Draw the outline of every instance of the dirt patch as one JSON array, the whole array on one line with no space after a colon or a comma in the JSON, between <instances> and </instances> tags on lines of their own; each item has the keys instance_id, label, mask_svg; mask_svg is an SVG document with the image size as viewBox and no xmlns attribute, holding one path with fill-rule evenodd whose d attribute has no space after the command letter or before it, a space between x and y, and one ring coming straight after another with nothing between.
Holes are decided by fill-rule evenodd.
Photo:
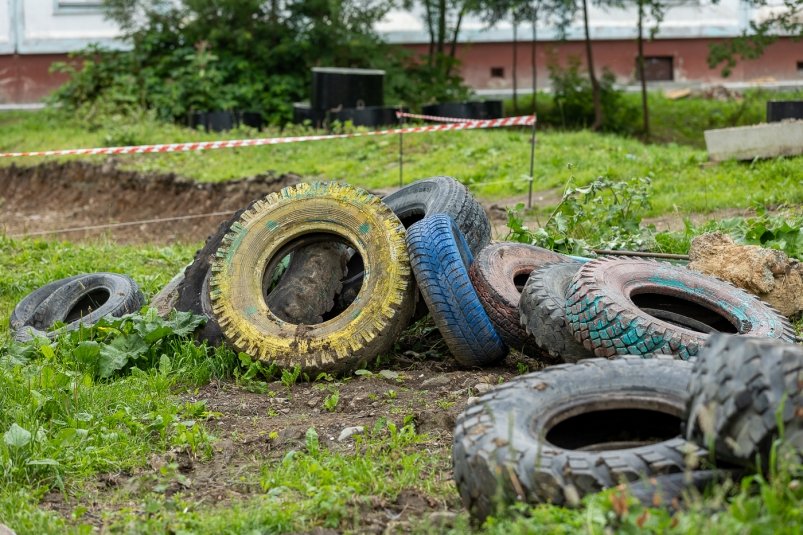
<instances>
[{"instance_id":1,"label":"dirt patch","mask_svg":"<svg viewBox=\"0 0 803 535\"><path fill-rule=\"evenodd\" d=\"M9 235L136 221L234 211L245 206L251 201L301 181L298 175L277 175L268 173L245 179L216 183L200 183L171 174L146 174L118 169L111 160L103 165L80 162L50 162L32 167L0 166L0 230ZM75 240L107 235L122 243L192 243L205 239L227 216L217 215L205 217L100 229L92 229L49 235L61 239Z\"/></svg>"},{"instance_id":2,"label":"dirt patch","mask_svg":"<svg viewBox=\"0 0 803 535\"><path fill-rule=\"evenodd\" d=\"M357 376L338 382L297 383L289 388L279 381L248 386L227 382L216 382L181 396L187 402L204 401L207 410L216 415L205 425L216 438L210 460L199 460L182 451L168 452L150 459L149 465L127 473L102 474L76 498L68 498L55 490L43 499L41 506L70 518L76 507L87 507L81 522L94 524L103 531L115 511L124 509L147 515L142 508L146 496L155 493L190 501L197 506L222 507L266 493L259 483L261 471L267 460L280 460L291 450L305 450L305 433L311 426L317 430L321 447L345 454L356 453L355 433L368 432L381 417L400 425L405 417L412 416L416 430L431 437L419 449L444 459L438 477L448 483L452 479L450 452L455 419L472 397L514 377L517 363L535 363L514 353L501 366L479 370L467 370L432 350L421 353L407 350L383 368L394 373ZM361 532L402 532L412 522L449 522L462 507L456 492L448 497L430 495L418 488L406 488L397 497L377 496L354 498L361 520ZM326 410L322 402L334 388L339 392L340 400L334 412Z\"/></svg>"},{"instance_id":3,"label":"dirt patch","mask_svg":"<svg viewBox=\"0 0 803 535\"><path fill-rule=\"evenodd\" d=\"M796 259L791 259L781 251L750 245L736 245L730 237L719 232L699 236L693 240L689 251L690 261L689 268L721 278L756 295L773 306L785 316L795 318L800 316L803 311L803 266Z\"/></svg>"}]
</instances>

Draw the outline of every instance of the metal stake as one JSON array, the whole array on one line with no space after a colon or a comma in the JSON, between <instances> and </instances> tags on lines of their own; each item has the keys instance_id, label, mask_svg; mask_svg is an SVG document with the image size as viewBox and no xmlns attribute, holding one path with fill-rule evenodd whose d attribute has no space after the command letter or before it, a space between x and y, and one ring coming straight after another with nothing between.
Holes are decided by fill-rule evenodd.
<instances>
[{"instance_id":1,"label":"metal stake","mask_svg":"<svg viewBox=\"0 0 803 535\"><path fill-rule=\"evenodd\" d=\"M532 208L532 196L533 192L534 172L534 156L536 137L536 117L533 113L533 120L531 140L530 161L530 169L529 176L530 178L528 196L528 209Z\"/></svg>"},{"instance_id":2,"label":"metal stake","mask_svg":"<svg viewBox=\"0 0 803 535\"><path fill-rule=\"evenodd\" d=\"M403 135L400 130L399 137L399 188L403 187ZM404 123L404 116L399 116L400 124L401 129L403 129ZM403 109L404 108L400 107L398 112L402 113Z\"/></svg>"}]
</instances>

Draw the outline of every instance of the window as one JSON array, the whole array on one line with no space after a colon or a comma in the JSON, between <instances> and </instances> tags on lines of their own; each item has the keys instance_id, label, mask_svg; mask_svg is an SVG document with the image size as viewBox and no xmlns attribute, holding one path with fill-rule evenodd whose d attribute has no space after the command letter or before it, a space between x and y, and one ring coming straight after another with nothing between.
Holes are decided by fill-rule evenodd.
<instances>
[{"instance_id":1,"label":"window","mask_svg":"<svg viewBox=\"0 0 803 535\"><path fill-rule=\"evenodd\" d=\"M673 70L673 56L644 56L644 67L645 79L648 81L671 81L674 79ZM638 68L638 58L636 58L636 76L640 80L640 72Z\"/></svg>"},{"instance_id":2,"label":"window","mask_svg":"<svg viewBox=\"0 0 803 535\"><path fill-rule=\"evenodd\" d=\"M797 72L799 75L803 75L803 61L797 61L796 65L797 71Z\"/></svg>"},{"instance_id":3,"label":"window","mask_svg":"<svg viewBox=\"0 0 803 535\"><path fill-rule=\"evenodd\" d=\"M99 9L103 7L103 0L57 0L56 3L58 8L70 9L75 8L84 8Z\"/></svg>"},{"instance_id":4,"label":"window","mask_svg":"<svg viewBox=\"0 0 803 535\"><path fill-rule=\"evenodd\" d=\"M504 78L504 67L491 67L490 72L490 76L493 78Z\"/></svg>"}]
</instances>

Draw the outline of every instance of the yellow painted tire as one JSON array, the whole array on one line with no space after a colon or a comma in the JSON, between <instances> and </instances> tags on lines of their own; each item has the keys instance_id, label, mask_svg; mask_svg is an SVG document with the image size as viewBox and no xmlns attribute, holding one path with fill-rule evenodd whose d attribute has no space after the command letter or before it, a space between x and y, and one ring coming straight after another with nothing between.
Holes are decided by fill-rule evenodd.
<instances>
[{"instance_id":1,"label":"yellow painted tire","mask_svg":"<svg viewBox=\"0 0 803 535\"><path fill-rule=\"evenodd\" d=\"M290 186L255 203L230 228L216 254L210 282L210 295L213 313L229 343L235 348L261 360L272 362L283 368L299 366L306 372L345 372L353 370L389 349L410 320L413 308L414 285L405 244L405 230L398 218L375 196L354 187L327 182ZM333 234L357 249L363 259L366 271L363 285L355 301L335 318L316 325L296 325L282 321L270 311L263 296L263 279L268 265L280 259L291 244L318 239L331 240Z\"/></svg>"}]
</instances>

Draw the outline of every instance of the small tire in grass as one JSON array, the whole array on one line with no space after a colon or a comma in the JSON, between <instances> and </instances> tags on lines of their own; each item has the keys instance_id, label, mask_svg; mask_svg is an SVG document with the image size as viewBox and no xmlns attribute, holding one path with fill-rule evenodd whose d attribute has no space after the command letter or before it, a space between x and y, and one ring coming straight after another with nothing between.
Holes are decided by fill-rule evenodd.
<instances>
[{"instance_id":1,"label":"small tire in grass","mask_svg":"<svg viewBox=\"0 0 803 535\"><path fill-rule=\"evenodd\" d=\"M635 355L614 359L587 359L575 364L562 364L517 378L486 393L459 415L454 435L453 452L454 477L464 504L475 518L482 520L511 501L576 505L583 496L621 483L694 468L705 455L704 451L681 437L681 421L687 401L691 364L666 357L646 360Z\"/></svg>"},{"instance_id":2,"label":"small tire in grass","mask_svg":"<svg viewBox=\"0 0 803 535\"><path fill-rule=\"evenodd\" d=\"M718 459L744 466L761 468L767 470L773 441L780 436L779 420L783 427L785 437L793 450L803 453L803 347L770 339L761 339L719 334L712 334L698 356L692 372L685 436L706 448L710 448Z\"/></svg>"},{"instance_id":3,"label":"small tire in grass","mask_svg":"<svg viewBox=\"0 0 803 535\"><path fill-rule=\"evenodd\" d=\"M16 341L28 341L37 336L52 338L64 332L75 330L82 326L89 326L106 316L118 317L138 311L145 303L144 297L137 284L129 276L113 273L90 273L66 278L49 284L29 294L16 306L10 317L10 325ZM47 331L57 323L64 323L65 327L51 331Z\"/></svg>"},{"instance_id":4,"label":"small tire in grass","mask_svg":"<svg viewBox=\"0 0 803 535\"><path fill-rule=\"evenodd\" d=\"M603 258L586 263L580 268L567 293L567 318L576 339L597 356L608 357L619 354L670 354L684 360L696 355L709 334L700 330L700 322L712 330L750 336L771 338L789 342L794 341L794 332L789 321L756 297L721 280L666 263L632 258Z\"/></svg>"},{"instance_id":5,"label":"small tire in grass","mask_svg":"<svg viewBox=\"0 0 803 535\"><path fill-rule=\"evenodd\" d=\"M566 292L573 278L583 264L576 262L558 262L544 265L536 268L531 274L523 290L519 307L521 323L532 338L536 346L553 358L559 359L565 362L574 362L595 356L575 339L566 317Z\"/></svg>"},{"instance_id":6,"label":"small tire in grass","mask_svg":"<svg viewBox=\"0 0 803 535\"><path fill-rule=\"evenodd\" d=\"M212 310L228 342L236 349L284 368L298 367L310 374L319 372L340 373L351 371L389 350L409 321L412 311L414 286L404 239L404 229L397 217L376 197L358 188L328 182L296 185L269 195L244 212L225 236L213 262L210 292ZM361 255L365 268L365 277L354 302L334 318L315 325L298 325L283 321L271 311L264 296L264 280L300 240L308 244L316 239L321 242L339 241L354 249Z\"/></svg>"},{"instance_id":7,"label":"small tire in grass","mask_svg":"<svg viewBox=\"0 0 803 535\"><path fill-rule=\"evenodd\" d=\"M469 274L473 285L484 308L501 338L510 348L515 349L528 356L549 360L549 355L533 342L520 321L519 307L523 289L534 269L546 263L565 261L566 256L535 246L523 244L502 242L489 245L480 251L469 268Z\"/></svg>"},{"instance_id":8,"label":"small tire in grass","mask_svg":"<svg viewBox=\"0 0 803 535\"><path fill-rule=\"evenodd\" d=\"M455 360L465 366L484 366L499 362L507 353L507 349L483 307L467 271L473 259L469 246L457 225L449 215L438 214L426 218L412 225L407 232L407 245L416 282L431 315Z\"/></svg>"}]
</instances>

